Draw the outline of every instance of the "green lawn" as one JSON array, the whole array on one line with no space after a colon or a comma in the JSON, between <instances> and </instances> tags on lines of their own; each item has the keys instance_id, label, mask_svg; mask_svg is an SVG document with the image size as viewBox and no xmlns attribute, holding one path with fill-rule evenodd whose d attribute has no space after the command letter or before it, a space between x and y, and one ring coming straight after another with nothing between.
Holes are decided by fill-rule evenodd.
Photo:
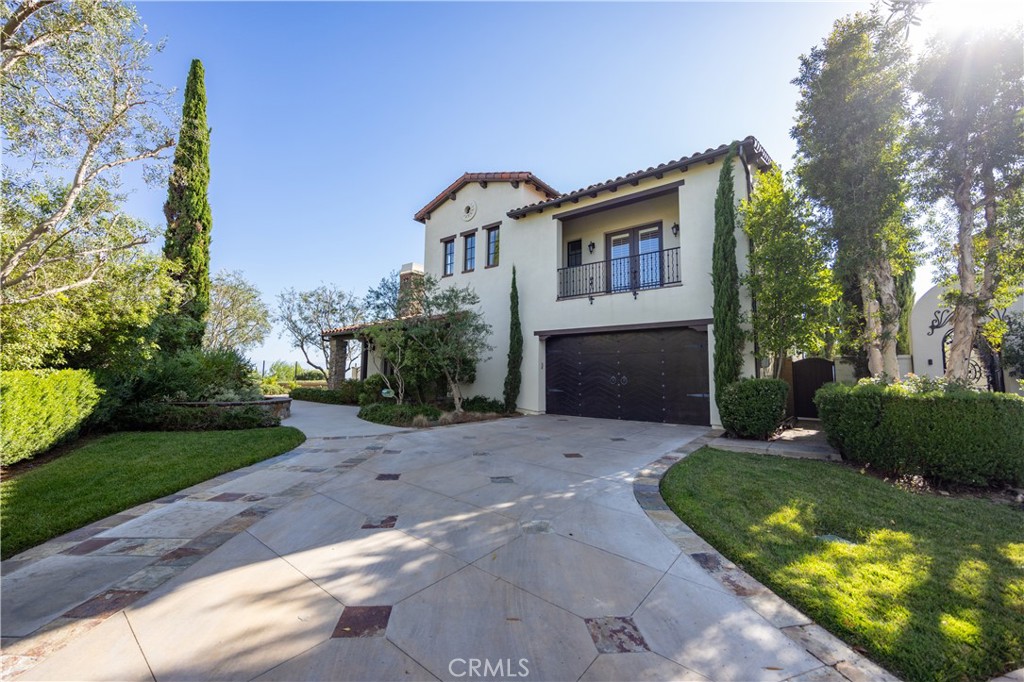
<instances>
[{"instance_id":1,"label":"green lawn","mask_svg":"<svg viewBox=\"0 0 1024 682\"><path fill-rule=\"evenodd\" d=\"M725 555L827 629L906 680L984 680L1024 665L1024 511L986 500L953 498L908 492L842 465L726 452L705 448L670 468L660 487L667 504L692 528ZM815 539L828 533L856 544Z\"/></svg>"},{"instance_id":2,"label":"green lawn","mask_svg":"<svg viewBox=\"0 0 1024 682\"><path fill-rule=\"evenodd\" d=\"M220 474L252 464L293 449L306 439L301 432L290 426L262 429L228 431L117 433L90 442L55 460L0 483L0 548L5 559L21 551L115 513L172 493Z\"/></svg>"}]
</instances>

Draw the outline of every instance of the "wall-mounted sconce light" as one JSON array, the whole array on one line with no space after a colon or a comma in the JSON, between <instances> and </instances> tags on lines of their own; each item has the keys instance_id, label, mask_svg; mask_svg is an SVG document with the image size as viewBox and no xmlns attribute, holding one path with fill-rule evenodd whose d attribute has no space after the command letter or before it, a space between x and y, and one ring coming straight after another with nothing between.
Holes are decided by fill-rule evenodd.
<instances>
[{"instance_id":1,"label":"wall-mounted sconce light","mask_svg":"<svg viewBox=\"0 0 1024 682\"><path fill-rule=\"evenodd\" d=\"M596 247L595 243L592 240L588 245L588 250L590 254L593 254Z\"/></svg>"},{"instance_id":2,"label":"wall-mounted sconce light","mask_svg":"<svg viewBox=\"0 0 1024 682\"><path fill-rule=\"evenodd\" d=\"M591 295L589 297L589 302L592 306L594 302L594 297L595 296Z\"/></svg>"},{"instance_id":3,"label":"wall-mounted sconce light","mask_svg":"<svg viewBox=\"0 0 1024 682\"><path fill-rule=\"evenodd\" d=\"M671 226L671 230L674 236L678 236L680 227L678 223L674 223L672 227Z\"/></svg>"}]
</instances>

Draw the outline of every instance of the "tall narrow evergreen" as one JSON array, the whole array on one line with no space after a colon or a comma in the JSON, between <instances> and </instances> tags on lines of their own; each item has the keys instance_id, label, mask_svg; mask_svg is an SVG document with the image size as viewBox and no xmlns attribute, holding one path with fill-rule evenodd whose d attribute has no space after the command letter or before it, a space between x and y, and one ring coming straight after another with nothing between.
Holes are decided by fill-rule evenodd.
<instances>
[{"instance_id":1,"label":"tall narrow evergreen","mask_svg":"<svg viewBox=\"0 0 1024 682\"><path fill-rule=\"evenodd\" d=\"M521 366L523 354L523 341L519 310L519 301L515 267L513 266L511 290L510 295L510 330L507 372L504 389L504 399L506 412L513 412L516 408L516 404L521 384Z\"/></svg>"},{"instance_id":2,"label":"tall narrow evergreen","mask_svg":"<svg viewBox=\"0 0 1024 682\"><path fill-rule=\"evenodd\" d=\"M715 202L715 229L713 247L712 279L714 292L713 313L715 342L714 347L714 376L717 396L721 396L723 387L739 379L742 359L741 353L743 338L740 326L739 287L735 232L736 225L733 168L736 151L734 143L723 161Z\"/></svg>"},{"instance_id":3,"label":"tall narrow evergreen","mask_svg":"<svg viewBox=\"0 0 1024 682\"><path fill-rule=\"evenodd\" d=\"M205 327L204 320L210 301L209 254L211 238L212 216L208 199L210 131L207 124L204 70L200 60L194 59L191 64L184 95L181 129L175 152L167 200L163 208L167 223L163 255L179 264L180 269L175 276L184 286L184 298L176 319L170 321L162 334L162 345L166 351L181 348L198 348L201 344Z\"/></svg>"}]
</instances>

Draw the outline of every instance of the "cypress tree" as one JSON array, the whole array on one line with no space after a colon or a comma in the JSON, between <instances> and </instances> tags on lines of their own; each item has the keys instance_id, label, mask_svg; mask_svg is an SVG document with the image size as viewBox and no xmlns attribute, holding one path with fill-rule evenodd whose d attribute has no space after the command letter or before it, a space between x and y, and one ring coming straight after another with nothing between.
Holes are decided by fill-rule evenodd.
<instances>
[{"instance_id":1,"label":"cypress tree","mask_svg":"<svg viewBox=\"0 0 1024 682\"><path fill-rule=\"evenodd\" d=\"M200 347L205 329L204 317L210 305L209 251L211 239L212 215L208 199L210 130L207 125L204 71L201 61L195 58L191 64L185 91L180 134L177 143L164 211L167 222L164 247L165 257L178 263L180 270L174 275L184 288L183 301L177 315L165 324L161 341L165 350Z\"/></svg>"},{"instance_id":2,"label":"cypress tree","mask_svg":"<svg viewBox=\"0 0 1024 682\"><path fill-rule=\"evenodd\" d=\"M733 170L733 162L736 152L734 144L726 155L721 169L715 203L715 224L712 277L714 294L713 313L715 340L713 370L716 388L716 403L725 386L739 380L742 358L743 333L740 327L739 280L736 252L735 229L736 225Z\"/></svg>"},{"instance_id":3,"label":"cypress tree","mask_svg":"<svg viewBox=\"0 0 1024 682\"><path fill-rule=\"evenodd\" d=\"M519 301L515 267L513 266L512 280L510 296L510 332L508 358L508 365L504 388L504 400L506 412L513 412L516 408L516 404L521 384L521 366L523 354L523 340L519 312Z\"/></svg>"}]
</instances>

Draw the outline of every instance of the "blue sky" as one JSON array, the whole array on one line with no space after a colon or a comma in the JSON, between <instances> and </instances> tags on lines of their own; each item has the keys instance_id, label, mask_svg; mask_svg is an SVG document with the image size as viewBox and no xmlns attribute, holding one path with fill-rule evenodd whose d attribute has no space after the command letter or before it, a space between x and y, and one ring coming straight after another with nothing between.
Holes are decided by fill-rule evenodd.
<instances>
[{"instance_id":1,"label":"blue sky","mask_svg":"<svg viewBox=\"0 0 1024 682\"><path fill-rule=\"evenodd\" d=\"M868 3L545 3L143 2L137 6L153 38L166 38L166 49L153 59L155 81L182 91L192 57L204 61L212 133L210 198L213 211L212 269L240 270L259 287L269 305L284 288L306 289L328 281L359 294L405 262L422 260L422 227L411 216L465 171L528 170L563 192L753 134L776 160L788 170L795 147L789 136L797 93L789 81L796 75L799 57L822 39L839 16L868 7ZM129 211L160 225L165 188L140 186L130 198ZM264 345L250 354L257 365L277 359L302 360L275 331Z\"/></svg>"}]
</instances>

